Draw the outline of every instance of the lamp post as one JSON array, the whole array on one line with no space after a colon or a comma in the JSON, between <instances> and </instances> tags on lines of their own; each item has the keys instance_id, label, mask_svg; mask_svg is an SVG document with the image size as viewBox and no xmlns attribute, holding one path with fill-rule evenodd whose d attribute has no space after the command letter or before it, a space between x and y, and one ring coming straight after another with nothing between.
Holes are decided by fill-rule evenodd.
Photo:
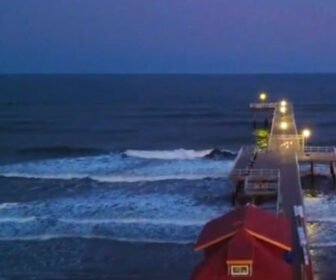
<instances>
[{"instance_id":1,"label":"lamp post","mask_svg":"<svg viewBox=\"0 0 336 280\"><path fill-rule=\"evenodd\" d=\"M283 114L285 114L287 112L287 108L285 106L281 106L280 108L280 112Z\"/></svg>"},{"instance_id":2,"label":"lamp post","mask_svg":"<svg viewBox=\"0 0 336 280\"><path fill-rule=\"evenodd\" d=\"M259 96L259 98L261 102L265 102L267 98L267 93L263 92L261 92Z\"/></svg>"},{"instance_id":3,"label":"lamp post","mask_svg":"<svg viewBox=\"0 0 336 280\"><path fill-rule=\"evenodd\" d=\"M303 141L303 150L305 149L305 145L307 141L306 139L308 139L311 135L311 130L307 129L305 129L302 131Z\"/></svg>"},{"instance_id":4,"label":"lamp post","mask_svg":"<svg viewBox=\"0 0 336 280\"><path fill-rule=\"evenodd\" d=\"M282 100L280 103L281 107L286 107L287 105L287 101L286 100Z\"/></svg>"},{"instance_id":5,"label":"lamp post","mask_svg":"<svg viewBox=\"0 0 336 280\"><path fill-rule=\"evenodd\" d=\"M288 128L288 123L284 121L283 120L280 124L280 128L283 130L287 130Z\"/></svg>"}]
</instances>

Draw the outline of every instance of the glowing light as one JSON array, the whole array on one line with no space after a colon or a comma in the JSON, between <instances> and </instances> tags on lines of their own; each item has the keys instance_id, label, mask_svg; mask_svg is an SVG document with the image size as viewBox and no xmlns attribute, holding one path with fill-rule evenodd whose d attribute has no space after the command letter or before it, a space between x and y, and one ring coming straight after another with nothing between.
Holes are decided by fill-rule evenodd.
<instances>
[{"instance_id":1,"label":"glowing light","mask_svg":"<svg viewBox=\"0 0 336 280\"><path fill-rule=\"evenodd\" d=\"M280 123L280 127L283 131L284 130L288 129L288 123L283 121L283 122Z\"/></svg>"},{"instance_id":2,"label":"glowing light","mask_svg":"<svg viewBox=\"0 0 336 280\"><path fill-rule=\"evenodd\" d=\"M287 101L286 100L282 100L280 104L281 106L282 107L288 106L287 105Z\"/></svg>"},{"instance_id":3,"label":"glowing light","mask_svg":"<svg viewBox=\"0 0 336 280\"><path fill-rule=\"evenodd\" d=\"M311 131L308 129L304 129L302 132L303 137L305 138L309 138L311 135Z\"/></svg>"},{"instance_id":4,"label":"glowing light","mask_svg":"<svg viewBox=\"0 0 336 280\"><path fill-rule=\"evenodd\" d=\"M280 112L284 114L287 112L287 108L285 106L281 106L283 107L280 107Z\"/></svg>"},{"instance_id":5,"label":"glowing light","mask_svg":"<svg viewBox=\"0 0 336 280\"><path fill-rule=\"evenodd\" d=\"M267 94L265 92L261 92L263 93L260 93L259 98L261 101L265 101L267 98Z\"/></svg>"}]
</instances>

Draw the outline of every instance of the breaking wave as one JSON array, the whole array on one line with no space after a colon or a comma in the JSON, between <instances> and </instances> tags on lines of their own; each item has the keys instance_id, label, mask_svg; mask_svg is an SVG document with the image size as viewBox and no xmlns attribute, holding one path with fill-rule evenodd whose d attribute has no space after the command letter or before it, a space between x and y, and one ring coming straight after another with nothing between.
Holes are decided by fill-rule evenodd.
<instances>
[{"instance_id":1,"label":"breaking wave","mask_svg":"<svg viewBox=\"0 0 336 280\"><path fill-rule=\"evenodd\" d=\"M89 178L102 182L129 182L170 180L174 179L183 180L195 180L207 178L225 178L230 170L232 165L233 161L228 159L219 160L215 160L196 158L196 156L201 157L207 152L187 152L170 152L128 151L128 154L133 154L134 156L124 156L119 153L113 153L101 155L71 158L51 159L5 165L0 166L0 175L8 177L43 178L44 179L75 179ZM160 156L166 159L158 159Z\"/></svg>"},{"instance_id":2,"label":"breaking wave","mask_svg":"<svg viewBox=\"0 0 336 280\"><path fill-rule=\"evenodd\" d=\"M56 179L63 180L80 179L84 179L88 178L94 180L98 182L109 182L111 183L126 182L130 183L135 182L142 182L146 181L149 182L169 180L197 180L211 178L223 178L223 176L218 174L219 175L206 175L208 174L200 175L195 174L187 175L182 175L174 174L170 175L152 176L101 176L89 175L83 174L85 175L73 174L57 174L47 175L43 174L15 173L5 173L1 176L8 177L16 177L38 179Z\"/></svg>"},{"instance_id":3,"label":"breaking wave","mask_svg":"<svg viewBox=\"0 0 336 280\"><path fill-rule=\"evenodd\" d=\"M165 160L180 159L192 159L203 158L211 154L214 150L214 149L197 150L177 149L175 150L152 151L148 150L127 150L124 154L131 157L135 157L147 159L161 159ZM224 149L220 150L217 150L224 155L228 155L231 156L236 155L236 152L231 150Z\"/></svg>"},{"instance_id":4,"label":"breaking wave","mask_svg":"<svg viewBox=\"0 0 336 280\"><path fill-rule=\"evenodd\" d=\"M64 179L43 181L26 180L17 178L17 182L26 184L27 188L21 189L21 195L30 198L26 200L16 200L0 204L0 240L45 240L59 238L99 238L131 242L180 243L193 243L205 223L230 209L230 203L223 198L229 190L226 179L234 161L228 158L217 160L204 158L211 150L196 151L188 150L160 151L129 151L124 154L118 153L66 158L58 158L10 164L0 166L0 175L4 177L12 176L33 178ZM33 197L34 193L30 194L29 189L34 190L36 181L41 187L38 192L50 193L45 200L41 194ZM89 178L93 180L69 180L74 178ZM13 180L2 178L6 183ZM54 193L55 187L60 186ZM208 178L210 180L198 180Z\"/></svg>"},{"instance_id":5,"label":"breaking wave","mask_svg":"<svg viewBox=\"0 0 336 280\"><path fill-rule=\"evenodd\" d=\"M190 159L201 158L207 155L213 150L210 149L206 150L194 151L196 150L175 149L177 150L163 151L157 151L135 150L127 150L124 154L131 157L135 157L147 159L167 159L165 160L174 159Z\"/></svg>"},{"instance_id":6,"label":"breaking wave","mask_svg":"<svg viewBox=\"0 0 336 280\"><path fill-rule=\"evenodd\" d=\"M121 241L167 243L189 243L194 242L203 225L209 220L230 209L229 205L214 206L200 204L192 198L183 195L155 193L139 195L113 191L102 191L85 196L66 197L45 201L35 201L19 203L6 203L0 204L0 240L43 240L74 237L83 238L100 238Z\"/></svg>"}]
</instances>

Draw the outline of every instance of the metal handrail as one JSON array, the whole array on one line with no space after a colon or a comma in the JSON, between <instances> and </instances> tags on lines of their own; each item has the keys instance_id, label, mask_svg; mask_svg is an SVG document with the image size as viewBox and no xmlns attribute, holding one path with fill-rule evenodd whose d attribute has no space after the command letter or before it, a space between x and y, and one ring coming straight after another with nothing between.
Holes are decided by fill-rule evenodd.
<instances>
[{"instance_id":1,"label":"metal handrail","mask_svg":"<svg viewBox=\"0 0 336 280\"><path fill-rule=\"evenodd\" d=\"M276 107L273 113L272 122L272 124L270 134L270 136L268 140L268 150L271 146L271 140L273 135L275 120L277 118L277 114L278 114Z\"/></svg>"},{"instance_id":2,"label":"metal handrail","mask_svg":"<svg viewBox=\"0 0 336 280\"><path fill-rule=\"evenodd\" d=\"M259 191L277 191L278 189L278 182L274 183L268 183L270 182L264 183L259 183L251 182L249 181L245 186L245 190L250 191L248 190Z\"/></svg>"},{"instance_id":3,"label":"metal handrail","mask_svg":"<svg viewBox=\"0 0 336 280\"><path fill-rule=\"evenodd\" d=\"M250 109L275 109L277 105L277 103L275 102L271 102L267 103L251 103L250 105Z\"/></svg>"},{"instance_id":4,"label":"metal handrail","mask_svg":"<svg viewBox=\"0 0 336 280\"><path fill-rule=\"evenodd\" d=\"M245 168L247 169L236 169L233 171L233 175L240 176L267 176L278 177L280 173L280 170L278 169L251 169Z\"/></svg>"},{"instance_id":5,"label":"metal handrail","mask_svg":"<svg viewBox=\"0 0 336 280\"><path fill-rule=\"evenodd\" d=\"M304 152L307 153L336 153L335 147L331 146L305 146L304 148Z\"/></svg>"}]
</instances>

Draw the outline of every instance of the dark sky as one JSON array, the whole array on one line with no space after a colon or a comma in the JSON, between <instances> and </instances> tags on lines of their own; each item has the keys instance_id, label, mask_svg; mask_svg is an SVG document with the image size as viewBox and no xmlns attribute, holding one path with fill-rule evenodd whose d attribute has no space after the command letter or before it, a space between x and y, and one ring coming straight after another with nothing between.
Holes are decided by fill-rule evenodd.
<instances>
[{"instance_id":1,"label":"dark sky","mask_svg":"<svg viewBox=\"0 0 336 280\"><path fill-rule=\"evenodd\" d=\"M336 72L336 0L331 0L0 0L0 73L48 73L52 72L129 73L245 73L288 72Z\"/></svg>"}]
</instances>

